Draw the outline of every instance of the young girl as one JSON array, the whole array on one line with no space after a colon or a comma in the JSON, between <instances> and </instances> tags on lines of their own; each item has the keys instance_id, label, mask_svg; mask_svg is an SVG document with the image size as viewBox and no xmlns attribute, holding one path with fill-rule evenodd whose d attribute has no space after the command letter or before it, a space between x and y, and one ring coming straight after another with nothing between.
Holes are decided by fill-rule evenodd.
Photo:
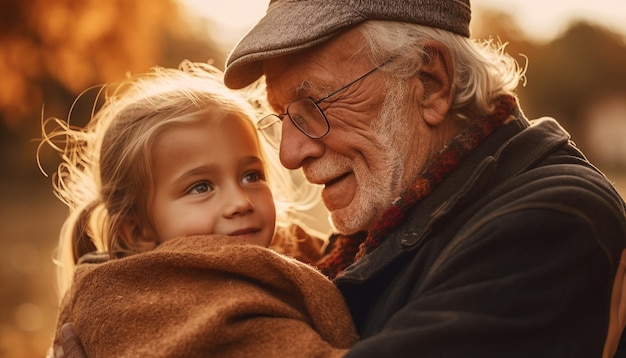
<instances>
[{"instance_id":1,"label":"young girl","mask_svg":"<svg viewBox=\"0 0 626 358\"><path fill-rule=\"evenodd\" d=\"M223 86L220 72L207 65L184 62L179 70L156 68L147 74L130 79L107 97L103 107L84 129L77 129L57 120L63 127L44 136L44 141L54 146L57 138L65 138L65 146L58 147L64 160L57 174L56 193L72 209L60 234L59 251L61 305L52 355L62 355L60 341L61 325L71 322L88 356L299 356L305 351L325 356L341 355L357 339L352 322L341 296L332 283L310 266L266 248L270 247L295 256L305 257L294 234L304 235L293 214L312 200L320 196L284 170L278 170L277 159L259 139L251 118L257 117L253 106ZM107 251L110 259L103 263L93 263L93 251ZM274 231L277 215L271 188L276 194L279 230Z\"/></svg>"}]
</instances>

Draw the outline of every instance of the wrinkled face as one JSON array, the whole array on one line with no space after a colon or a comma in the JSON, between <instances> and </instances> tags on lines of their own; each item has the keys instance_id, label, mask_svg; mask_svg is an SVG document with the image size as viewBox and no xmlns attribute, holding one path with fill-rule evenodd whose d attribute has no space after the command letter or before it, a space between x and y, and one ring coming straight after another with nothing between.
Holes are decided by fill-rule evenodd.
<instances>
[{"instance_id":1,"label":"wrinkled face","mask_svg":"<svg viewBox=\"0 0 626 358\"><path fill-rule=\"evenodd\" d=\"M153 150L155 191L149 209L159 243L181 236L208 234L218 234L232 236L234 240L268 247L274 233L275 211L273 199L265 178L265 173L255 130L247 120L231 114L222 120L208 118L196 124L170 128L156 143Z\"/></svg>"},{"instance_id":2,"label":"wrinkled face","mask_svg":"<svg viewBox=\"0 0 626 358\"><path fill-rule=\"evenodd\" d=\"M383 212L415 176L420 166L411 147L415 145L419 125L409 125L409 119L417 123L416 113L397 108L393 103L385 102L387 88L382 71L376 71L366 78L320 104L330 124L330 132L325 137L315 140L307 137L297 129L289 119L285 118L282 125L282 139L280 147L280 158L283 165L291 170L302 167L309 182L323 185L323 200L330 213L336 228L341 232L347 234L370 229ZM268 99L278 113L283 113L289 103L300 98L309 97L319 99L362 75L375 66L365 56L357 54L364 40L357 31L348 31L319 47L297 54L266 61L264 67L268 89Z\"/></svg>"}]
</instances>

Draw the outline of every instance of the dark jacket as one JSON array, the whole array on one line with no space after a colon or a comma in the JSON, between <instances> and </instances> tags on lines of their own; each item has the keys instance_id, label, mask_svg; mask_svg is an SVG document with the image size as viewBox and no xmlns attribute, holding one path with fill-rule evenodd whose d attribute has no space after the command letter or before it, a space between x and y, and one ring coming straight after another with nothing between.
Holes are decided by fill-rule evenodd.
<instances>
[{"instance_id":1,"label":"dark jacket","mask_svg":"<svg viewBox=\"0 0 626 358\"><path fill-rule=\"evenodd\" d=\"M335 282L345 296L362 340L350 350L348 357L550 357L600 357L607 333L611 289L626 236L626 219L623 201L604 175L591 165L569 140L569 136L553 119L542 119L530 123L520 115L518 119L498 129L489 137L427 197L413 208L404 224L392 231L380 246L348 268Z\"/></svg>"}]
</instances>

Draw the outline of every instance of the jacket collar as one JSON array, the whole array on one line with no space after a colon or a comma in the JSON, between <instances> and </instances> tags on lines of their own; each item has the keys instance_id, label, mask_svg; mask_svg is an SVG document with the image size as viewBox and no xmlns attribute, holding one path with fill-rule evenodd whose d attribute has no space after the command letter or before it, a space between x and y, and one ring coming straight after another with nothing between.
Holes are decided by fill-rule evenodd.
<instances>
[{"instance_id":1,"label":"jacket collar","mask_svg":"<svg viewBox=\"0 0 626 358\"><path fill-rule=\"evenodd\" d=\"M568 142L571 136L552 118L543 118L529 122L518 109L516 113L516 119L497 129L487 138L430 195L426 197L412 209L411 216L420 220L409 220L402 226L390 233L390 237L377 248L347 268L337 281L362 281L382 270L398 256L411 249L424 239L435 223L447 215L464 199L478 194L498 183L525 170Z\"/></svg>"}]
</instances>

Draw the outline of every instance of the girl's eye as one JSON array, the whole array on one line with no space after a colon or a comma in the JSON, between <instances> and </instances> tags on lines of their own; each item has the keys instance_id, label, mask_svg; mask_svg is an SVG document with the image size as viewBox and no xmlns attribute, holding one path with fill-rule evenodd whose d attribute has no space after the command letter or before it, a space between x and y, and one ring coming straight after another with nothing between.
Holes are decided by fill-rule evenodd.
<instances>
[{"instance_id":1,"label":"girl's eye","mask_svg":"<svg viewBox=\"0 0 626 358\"><path fill-rule=\"evenodd\" d=\"M245 174L242 181L244 184L247 183L252 183L265 180L265 177L263 173L259 171L252 171Z\"/></svg>"},{"instance_id":2,"label":"girl's eye","mask_svg":"<svg viewBox=\"0 0 626 358\"><path fill-rule=\"evenodd\" d=\"M210 183L206 182L200 182L191 186L188 191L189 194L197 194L204 193L208 192L213 189L212 185Z\"/></svg>"}]
</instances>

